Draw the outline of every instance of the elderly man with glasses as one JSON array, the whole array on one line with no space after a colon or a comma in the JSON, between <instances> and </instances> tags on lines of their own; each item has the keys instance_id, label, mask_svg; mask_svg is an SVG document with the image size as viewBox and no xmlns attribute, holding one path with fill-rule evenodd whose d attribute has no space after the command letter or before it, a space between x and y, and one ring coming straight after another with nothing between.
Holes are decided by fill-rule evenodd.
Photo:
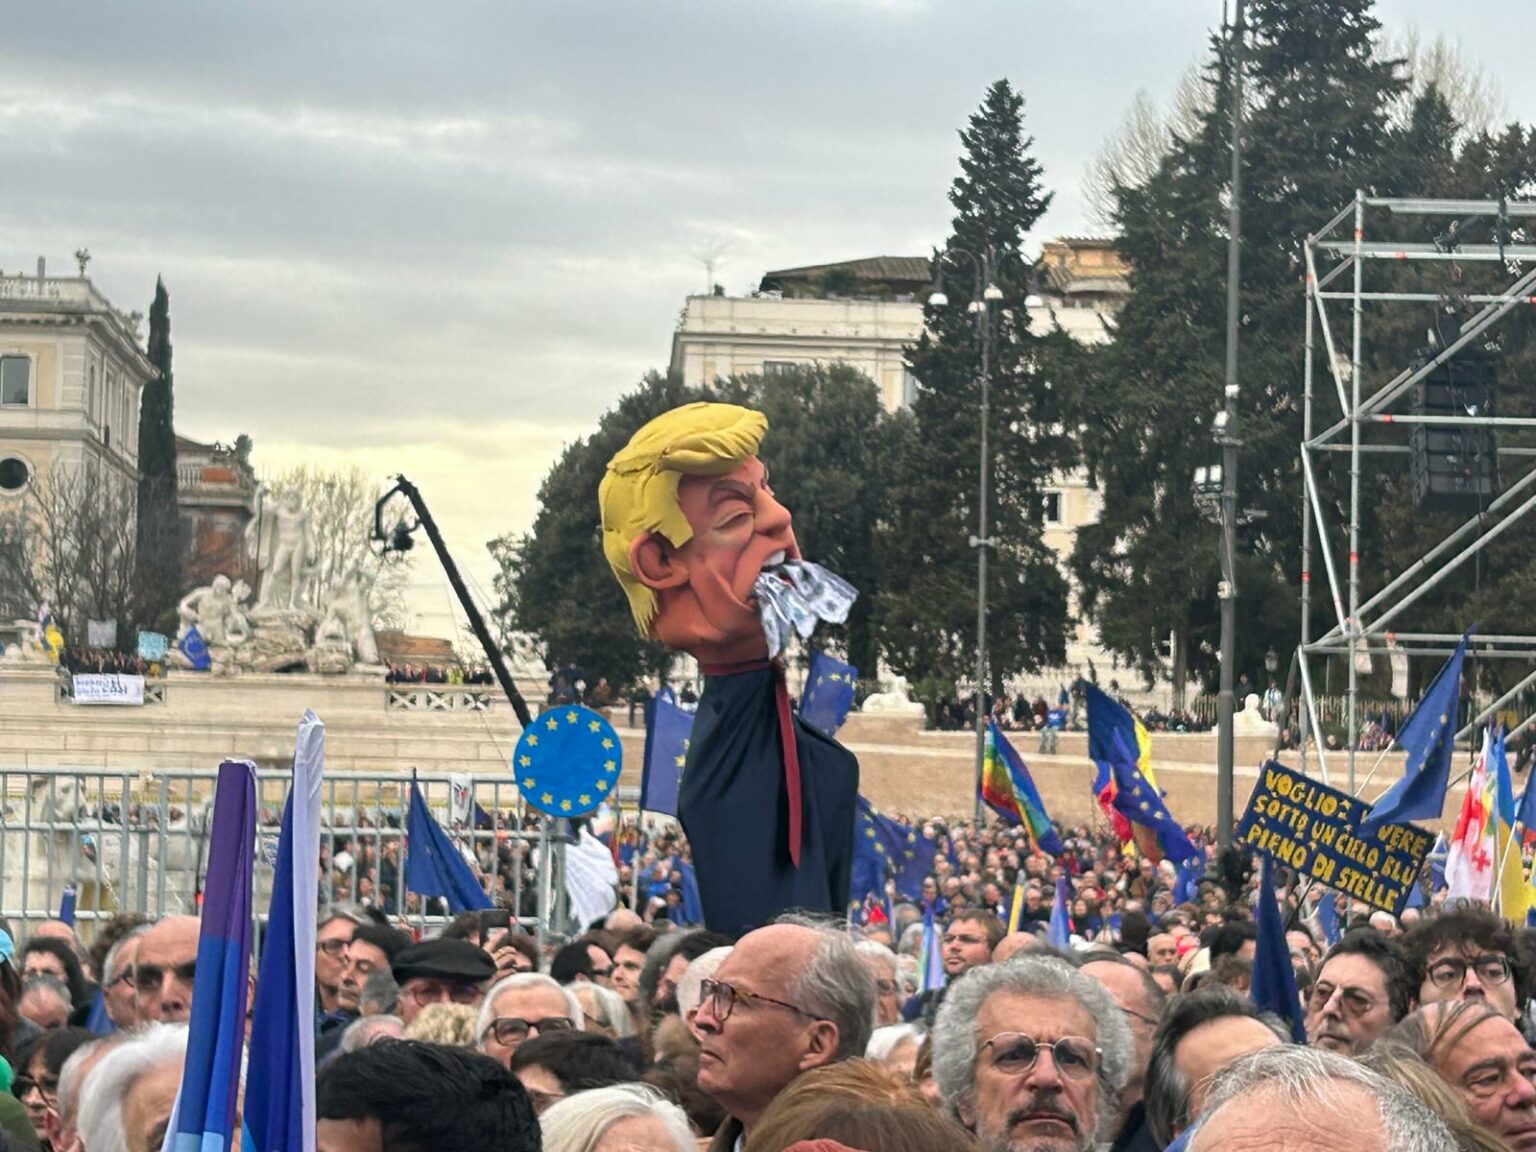
<instances>
[{"instance_id":1,"label":"elderly man with glasses","mask_svg":"<svg viewBox=\"0 0 1536 1152\"><path fill-rule=\"evenodd\" d=\"M1003 964L976 968L952 986L937 1016L932 1036L934 1074L946 1105L987 1152L1027 1148L1035 1152L1090 1152L1103 1130L1105 1140L1113 1137L1118 1121L1118 1101L1135 1061L1132 1037L1124 1015L1097 981L1054 957L1025 954Z\"/></svg>"},{"instance_id":2,"label":"elderly man with glasses","mask_svg":"<svg viewBox=\"0 0 1536 1152\"><path fill-rule=\"evenodd\" d=\"M728 1118L715 1135L710 1152L731 1152L748 1134L775 1097L804 1071L864 1054L876 1009L874 979L846 934L795 923L779 923L748 933L733 947L711 979L702 980L693 1029L700 1042L697 1087L724 1108Z\"/></svg>"},{"instance_id":3,"label":"elderly man with glasses","mask_svg":"<svg viewBox=\"0 0 1536 1152\"><path fill-rule=\"evenodd\" d=\"M1350 931L1326 954L1308 998L1305 1025L1309 1045L1349 1056L1359 1056L1410 1010L1414 990L1403 953L1395 940L1369 928Z\"/></svg>"},{"instance_id":4,"label":"elderly man with glasses","mask_svg":"<svg viewBox=\"0 0 1536 1152\"><path fill-rule=\"evenodd\" d=\"M1484 908L1465 907L1420 922L1401 938L1408 962L1409 974L1419 1006L1463 1000L1483 1002L1511 1021L1519 1022L1519 1002L1526 998L1527 973L1515 945L1514 931L1508 922Z\"/></svg>"},{"instance_id":5,"label":"elderly man with glasses","mask_svg":"<svg viewBox=\"0 0 1536 1152\"><path fill-rule=\"evenodd\" d=\"M480 1005L484 983L495 975L495 964L482 949L464 940L432 939L412 945L400 951L392 960L392 973L399 987L396 1013L408 1027L424 1007L438 1002L474 1006Z\"/></svg>"},{"instance_id":6,"label":"elderly man with glasses","mask_svg":"<svg viewBox=\"0 0 1536 1152\"><path fill-rule=\"evenodd\" d=\"M575 994L549 976L528 972L506 976L491 987L482 1004L476 1027L480 1051L509 1068L511 1057L520 1044L529 1037L570 1030L581 1031L584 1027L584 1014Z\"/></svg>"}]
</instances>

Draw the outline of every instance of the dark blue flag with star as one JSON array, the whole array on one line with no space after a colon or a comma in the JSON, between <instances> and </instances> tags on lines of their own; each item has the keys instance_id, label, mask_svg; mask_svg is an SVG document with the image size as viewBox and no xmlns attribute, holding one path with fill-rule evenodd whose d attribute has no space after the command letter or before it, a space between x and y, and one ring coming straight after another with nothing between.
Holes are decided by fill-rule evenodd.
<instances>
[{"instance_id":1,"label":"dark blue flag with star","mask_svg":"<svg viewBox=\"0 0 1536 1152\"><path fill-rule=\"evenodd\" d=\"M653 699L647 721L641 787L640 806L643 810L673 816L677 815L678 795L695 715L676 704L671 688L664 688Z\"/></svg>"},{"instance_id":2,"label":"dark blue flag with star","mask_svg":"<svg viewBox=\"0 0 1536 1152\"><path fill-rule=\"evenodd\" d=\"M858 675L857 669L818 650L813 654L800 703L800 714L803 719L829 737L833 738L853 706Z\"/></svg>"},{"instance_id":3,"label":"dark blue flag with star","mask_svg":"<svg viewBox=\"0 0 1536 1152\"><path fill-rule=\"evenodd\" d=\"M1444 806L1457 726L1460 681L1468 637L1466 633L1432 683L1414 712L1403 724L1396 741L1407 752L1404 775L1374 805L1358 826L1359 834L1368 838L1374 831L1390 823L1400 824L1419 819L1439 819Z\"/></svg>"},{"instance_id":4,"label":"dark blue flag with star","mask_svg":"<svg viewBox=\"0 0 1536 1152\"><path fill-rule=\"evenodd\" d=\"M1201 855L1167 808L1160 793L1148 783L1137 767L1134 757L1119 733L1114 733L1112 744L1115 753L1110 762L1115 790L1112 805L1131 825L1133 839L1144 856L1155 861L1165 857L1177 863L1190 861Z\"/></svg>"},{"instance_id":5,"label":"dark blue flag with star","mask_svg":"<svg viewBox=\"0 0 1536 1152\"><path fill-rule=\"evenodd\" d=\"M444 898L452 913L493 908L493 904L468 864L427 808L413 772L409 791L405 869L405 888L418 896Z\"/></svg>"},{"instance_id":6,"label":"dark blue flag with star","mask_svg":"<svg viewBox=\"0 0 1536 1152\"><path fill-rule=\"evenodd\" d=\"M898 897L910 900L920 899L922 881L932 869L936 845L913 828L880 814L866 798L858 796L856 830L850 896L856 903L873 894L883 900L887 878L894 881Z\"/></svg>"},{"instance_id":7,"label":"dark blue flag with star","mask_svg":"<svg viewBox=\"0 0 1536 1152\"><path fill-rule=\"evenodd\" d=\"M1306 1044L1304 1019L1282 915L1276 899L1272 858L1265 854L1262 859L1260 884L1255 907L1256 939L1250 994L1251 1001L1258 1010L1271 1012L1287 1022L1293 1041L1299 1044Z\"/></svg>"}]
</instances>

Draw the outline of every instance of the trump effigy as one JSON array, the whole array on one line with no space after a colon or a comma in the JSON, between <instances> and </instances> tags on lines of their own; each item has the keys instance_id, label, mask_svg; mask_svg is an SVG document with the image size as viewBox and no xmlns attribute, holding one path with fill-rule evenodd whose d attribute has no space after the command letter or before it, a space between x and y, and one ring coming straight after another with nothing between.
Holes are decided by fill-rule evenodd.
<instances>
[{"instance_id":1,"label":"trump effigy","mask_svg":"<svg viewBox=\"0 0 1536 1152\"><path fill-rule=\"evenodd\" d=\"M706 924L713 930L737 935L792 909L842 914L847 909L859 768L851 752L799 719L790 706L780 659L793 632L807 638L818 621L842 622L856 594L844 580L800 556L789 511L775 498L758 452L768 424L763 414L730 404L696 403L671 410L643 426L609 463L599 491L605 556L626 594L639 632L696 658L705 677L678 797L678 815L692 848Z\"/></svg>"}]
</instances>

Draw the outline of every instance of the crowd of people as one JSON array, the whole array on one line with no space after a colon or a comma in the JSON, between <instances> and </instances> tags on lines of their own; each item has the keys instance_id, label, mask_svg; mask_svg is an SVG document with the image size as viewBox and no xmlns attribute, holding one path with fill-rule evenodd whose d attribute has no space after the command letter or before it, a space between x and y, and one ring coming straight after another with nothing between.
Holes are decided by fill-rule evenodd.
<instances>
[{"instance_id":1,"label":"crowd of people","mask_svg":"<svg viewBox=\"0 0 1536 1152\"><path fill-rule=\"evenodd\" d=\"M1536 1148L1536 1058L1527 1041L1536 982L1536 935L1476 906L1446 906L1437 895L1399 918L1282 877L1281 908L1307 1043L1253 1004L1257 885L1249 859L1228 850L1191 887L1167 864L1127 856L1111 833L1062 828L1063 854L1045 857L1021 830L922 822L936 849L933 868L907 900L893 890L841 922L790 914L736 939L622 905L572 938L542 946L503 908L453 917L435 935L362 904L332 903L319 914L315 960L318 1138L321 1152L472 1148L593 1152L643 1149L726 1152L1113 1150L1338 1147L1431 1152ZM0 1075L11 1095L0 1099L0 1146L68 1152L152 1152L159 1147L185 1056L200 927L194 917L106 920L87 949L65 923L38 924L20 949L0 935ZM676 838L626 845L631 867L657 872L687 861L687 845ZM1070 925L1050 927L1058 881L1069 891ZM1329 944L1323 902L1332 901L1342 935ZM1023 902L1009 932L1015 887Z\"/></svg>"},{"instance_id":2,"label":"crowd of people","mask_svg":"<svg viewBox=\"0 0 1536 1152\"><path fill-rule=\"evenodd\" d=\"M70 674L113 674L147 676L159 676L163 674L163 665L158 661L148 661L138 653L104 648L84 648L66 647L60 654L59 667Z\"/></svg>"},{"instance_id":3,"label":"crowd of people","mask_svg":"<svg viewBox=\"0 0 1536 1152\"><path fill-rule=\"evenodd\" d=\"M394 684L416 683L438 685L491 685L495 683L495 677L489 666L481 664L468 666L457 664L445 665L408 663L386 663L385 682Z\"/></svg>"}]
</instances>

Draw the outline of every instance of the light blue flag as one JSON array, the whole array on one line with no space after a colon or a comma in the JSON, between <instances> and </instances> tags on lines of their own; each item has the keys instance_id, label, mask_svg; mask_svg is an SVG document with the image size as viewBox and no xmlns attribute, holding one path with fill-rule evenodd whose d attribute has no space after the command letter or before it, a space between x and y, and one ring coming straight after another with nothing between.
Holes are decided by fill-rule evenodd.
<instances>
[{"instance_id":1,"label":"light blue flag","mask_svg":"<svg viewBox=\"0 0 1536 1152\"><path fill-rule=\"evenodd\" d=\"M935 921L934 905L930 902L926 902L923 907L923 928L922 967L919 992L945 987L946 975L943 966L940 933Z\"/></svg>"},{"instance_id":2,"label":"light blue flag","mask_svg":"<svg viewBox=\"0 0 1536 1152\"><path fill-rule=\"evenodd\" d=\"M1316 922L1323 934L1326 947L1330 948L1340 940L1342 934L1338 917L1336 895L1332 890L1325 890L1317 909Z\"/></svg>"},{"instance_id":3,"label":"light blue flag","mask_svg":"<svg viewBox=\"0 0 1536 1152\"><path fill-rule=\"evenodd\" d=\"M315 970L321 803L325 727L313 711L306 710L299 726L293 765L293 780L282 820L265 940L252 1019L244 1110L243 1152L315 1152Z\"/></svg>"},{"instance_id":4,"label":"light blue flag","mask_svg":"<svg viewBox=\"0 0 1536 1152\"><path fill-rule=\"evenodd\" d=\"M1390 823L1404 823L1418 819L1439 821L1443 811L1458 722L1459 689L1468 636L1464 635L1455 650L1427 690L1417 708L1403 724L1396 741L1407 752L1404 775L1372 807L1368 815L1358 824L1359 834L1368 840L1373 832Z\"/></svg>"},{"instance_id":5,"label":"light blue flag","mask_svg":"<svg viewBox=\"0 0 1536 1152\"><path fill-rule=\"evenodd\" d=\"M245 1035L251 949L252 907L251 895L255 847L256 798L254 765L246 761L224 761L218 774L209 843L207 878L189 1023L189 1036L182 1080L166 1131L163 1152L227 1152L236 1135L236 1115Z\"/></svg>"},{"instance_id":6,"label":"light blue flag","mask_svg":"<svg viewBox=\"0 0 1536 1152\"><path fill-rule=\"evenodd\" d=\"M1066 951L1071 950L1071 925L1068 902L1068 885L1065 875L1057 878L1047 935L1047 942L1053 947Z\"/></svg>"}]
</instances>

